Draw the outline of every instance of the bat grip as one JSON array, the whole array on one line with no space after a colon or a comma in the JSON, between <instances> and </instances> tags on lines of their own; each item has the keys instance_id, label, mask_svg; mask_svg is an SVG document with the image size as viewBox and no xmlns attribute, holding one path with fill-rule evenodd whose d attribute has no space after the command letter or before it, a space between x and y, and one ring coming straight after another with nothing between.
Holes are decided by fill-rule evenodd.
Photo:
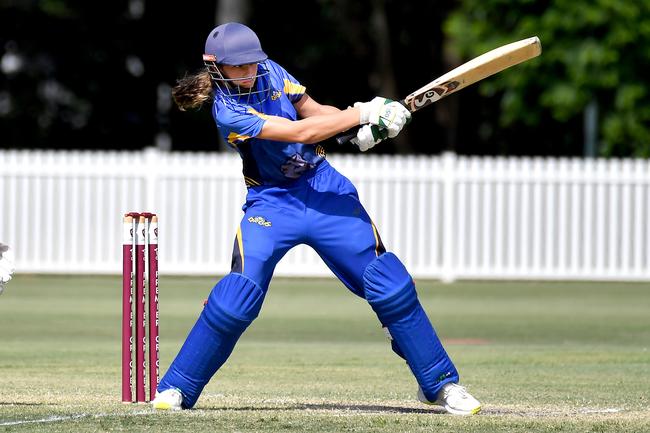
<instances>
[{"instance_id":1,"label":"bat grip","mask_svg":"<svg viewBox=\"0 0 650 433\"><path fill-rule=\"evenodd\" d=\"M362 125L358 125L350 129L337 135L335 139L338 145L343 145L350 141L351 139L355 137ZM399 102L407 109L411 110L406 100L399 100Z\"/></svg>"},{"instance_id":2,"label":"bat grip","mask_svg":"<svg viewBox=\"0 0 650 433\"><path fill-rule=\"evenodd\" d=\"M343 132L336 136L336 141L338 145L343 145L347 143L353 138L356 136L358 131L361 127L361 125L358 125L354 127L344 132Z\"/></svg>"}]
</instances>

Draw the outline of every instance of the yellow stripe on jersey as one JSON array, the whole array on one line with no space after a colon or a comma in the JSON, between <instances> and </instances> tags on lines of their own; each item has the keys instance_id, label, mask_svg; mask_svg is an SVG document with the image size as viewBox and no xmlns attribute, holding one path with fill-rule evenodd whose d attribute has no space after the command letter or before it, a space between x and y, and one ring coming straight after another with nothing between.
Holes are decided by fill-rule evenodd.
<instances>
[{"instance_id":1,"label":"yellow stripe on jersey","mask_svg":"<svg viewBox=\"0 0 650 433\"><path fill-rule=\"evenodd\" d=\"M265 120L269 118L269 116L263 113L261 113L251 107L250 106L247 110L247 112L255 115Z\"/></svg>"},{"instance_id":2,"label":"yellow stripe on jersey","mask_svg":"<svg viewBox=\"0 0 650 433\"><path fill-rule=\"evenodd\" d=\"M248 186L257 186L261 185L261 183L252 178L245 176L244 175L245 185Z\"/></svg>"},{"instance_id":3,"label":"yellow stripe on jersey","mask_svg":"<svg viewBox=\"0 0 650 433\"><path fill-rule=\"evenodd\" d=\"M296 95L300 95L305 93L306 87L296 83L291 82L290 80L285 78L284 81L284 93L288 95L291 94Z\"/></svg>"},{"instance_id":4,"label":"yellow stripe on jersey","mask_svg":"<svg viewBox=\"0 0 650 433\"><path fill-rule=\"evenodd\" d=\"M242 143L251 138L251 136L238 134L234 132L232 132L228 135L227 139L229 143L236 147L237 145Z\"/></svg>"},{"instance_id":5,"label":"yellow stripe on jersey","mask_svg":"<svg viewBox=\"0 0 650 433\"><path fill-rule=\"evenodd\" d=\"M241 272L243 275L244 269L244 255L243 242L241 230L241 226L239 226L237 232L237 236L236 234L238 246L241 259Z\"/></svg>"},{"instance_id":6,"label":"yellow stripe on jersey","mask_svg":"<svg viewBox=\"0 0 650 433\"><path fill-rule=\"evenodd\" d=\"M380 247L380 243L378 233L374 223L371 222L371 224L376 243L375 251L377 258L380 254L379 251Z\"/></svg>"}]
</instances>

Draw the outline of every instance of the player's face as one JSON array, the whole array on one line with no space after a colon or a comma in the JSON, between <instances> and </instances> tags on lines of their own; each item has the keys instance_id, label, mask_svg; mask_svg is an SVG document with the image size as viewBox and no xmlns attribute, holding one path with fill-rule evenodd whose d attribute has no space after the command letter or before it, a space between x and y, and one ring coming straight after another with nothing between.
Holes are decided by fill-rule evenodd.
<instances>
[{"instance_id":1,"label":"player's face","mask_svg":"<svg viewBox=\"0 0 650 433\"><path fill-rule=\"evenodd\" d=\"M254 77L257 73L257 63L250 64L240 65L235 66L229 65L223 65L221 66L223 74L230 79L235 79L234 84L240 87L247 88L252 88L255 82L255 78ZM240 80L238 79L243 78Z\"/></svg>"}]
</instances>

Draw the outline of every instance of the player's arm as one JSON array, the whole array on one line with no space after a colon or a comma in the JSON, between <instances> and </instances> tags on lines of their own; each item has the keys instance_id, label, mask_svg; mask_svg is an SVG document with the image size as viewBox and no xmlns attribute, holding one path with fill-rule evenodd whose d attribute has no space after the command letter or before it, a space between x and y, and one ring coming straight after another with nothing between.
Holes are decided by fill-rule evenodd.
<instances>
[{"instance_id":1,"label":"player's arm","mask_svg":"<svg viewBox=\"0 0 650 433\"><path fill-rule=\"evenodd\" d=\"M360 108L351 108L344 110L340 110L336 109L336 111L324 109L325 114L320 114L320 107L318 112L312 112L310 116L299 120L294 121L278 116L270 116L266 117L265 122L260 133L256 136L259 138L276 141L295 142L310 144L322 141L350 128L360 124Z\"/></svg>"},{"instance_id":2,"label":"player's arm","mask_svg":"<svg viewBox=\"0 0 650 433\"><path fill-rule=\"evenodd\" d=\"M357 131L357 135L351 140L353 144L357 145L362 152L366 151L373 147L380 142L387 138L387 131L375 125L365 125ZM293 105L301 118L306 118L313 116L330 113L334 113L341 110L333 106L320 104L308 95L304 94L302 98Z\"/></svg>"},{"instance_id":3,"label":"player's arm","mask_svg":"<svg viewBox=\"0 0 650 433\"><path fill-rule=\"evenodd\" d=\"M354 126L367 123L385 128L388 132L388 136L395 137L410 117L410 112L399 103L384 98L378 97L369 102L357 104L345 110L340 110L335 107L319 104L305 94L295 105L297 112L302 119L294 121L276 116L267 116L261 131L257 136L263 139L278 141L295 142L310 144L322 141ZM364 145L364 150L372 147Z\"/></svg>"}]
</instances>

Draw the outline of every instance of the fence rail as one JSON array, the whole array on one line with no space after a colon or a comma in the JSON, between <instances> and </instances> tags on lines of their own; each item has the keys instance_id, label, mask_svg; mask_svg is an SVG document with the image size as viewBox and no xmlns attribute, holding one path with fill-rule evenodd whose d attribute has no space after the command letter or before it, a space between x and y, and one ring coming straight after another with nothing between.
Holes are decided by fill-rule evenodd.
<instances>
[{"instance_id":1,"label":"fence rail","mask_svg":"<svg viewBox=\"0 0 650 433\"><path fill-rule=\"evenodd\" d=\"M650 162L646 160L609 160L461 157L449 154L438 157L331 156L331 163L354 182L388 249L398 253L415 278L435 278L449 281L460 278L630 280L650 280ZM245 194L238 155L230 153L165 153L149 150L142 152L86 152L0 151L0 239L14 246L19 272L84 273L120 273L121 215L129 210L152 210L160 215L160 267L163 274L223 274L229 270L233 242ZM325 276L333 275L307 246L296 247L279 264L275 275Z\"/></svg>"}]
</instances>

